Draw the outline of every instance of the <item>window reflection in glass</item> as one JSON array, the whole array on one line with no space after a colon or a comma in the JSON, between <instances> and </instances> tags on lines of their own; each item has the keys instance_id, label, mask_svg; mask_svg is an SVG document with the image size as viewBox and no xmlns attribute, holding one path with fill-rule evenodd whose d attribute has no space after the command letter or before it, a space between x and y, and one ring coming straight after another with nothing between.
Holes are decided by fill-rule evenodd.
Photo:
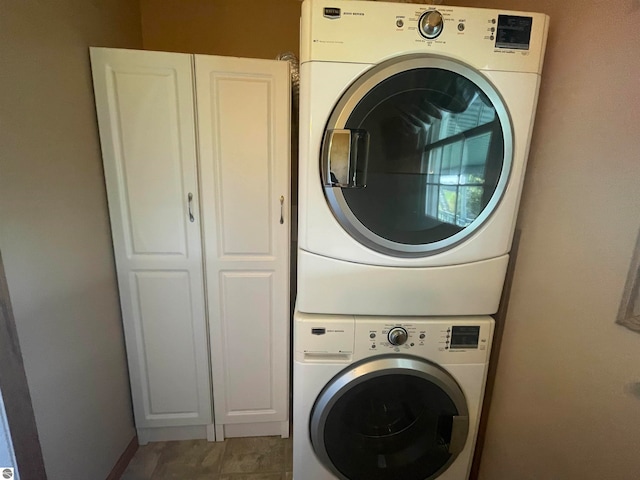
<instances>
[{"instance_id":1,"label":"window reflection in glass","mask_svg":"<svg viewBox=\"0 0 640 480\"><path fill-rule=\"evenodd\" d=\"M346 123L346 128L367 130L370 135L370 142L367 187L359 190L343 189L342 193L349 208L363 225L378 236L399 243L418 245L436 242L456 234L472 223L483 211L495 193L502 168L504 149L502 130L494 107L489 99L474 83L457 73L438 69L423 68L399 73L378 84L356 106Z\"/></svg>"}]
</instances>

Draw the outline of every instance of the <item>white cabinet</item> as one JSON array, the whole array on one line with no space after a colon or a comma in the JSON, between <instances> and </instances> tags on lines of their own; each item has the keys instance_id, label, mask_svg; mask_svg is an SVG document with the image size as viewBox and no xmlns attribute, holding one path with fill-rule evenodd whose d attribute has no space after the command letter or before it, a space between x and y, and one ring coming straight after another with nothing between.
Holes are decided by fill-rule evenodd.
<instances>
[{"instance_id":1,"label":"white cabinet","mask_svg":"<svg viewBox=\"0 0 640 480\"><path fill-rule=\"evenodd\" d=\"M141 444L151 440L209 437L220 440L227 436L288 434L289 256L289 79L287 62L141 51L93 48L91 54L94 84L136 424Z\"/></svg>"},{"instance_id":2,"label":"white cabinet","mask_svg":"<svg viewBox=\"0 0 640 480\"><path fill-rule=\"evenodd\" d=\"M227 436L242 436L249 431L288 436L288 376L289 260L289 165L290 93L288 65L283 62L195 55L195 60L198 131L204 241L206 254L207 297L209 309L216 436L222 436L221 424Z\"/></svg>"},{"instance_id":3,"label":"white cabinet","mask_svg":"<svg viewBox=\"0 0 640 480\"><path fill-rule=\"evenodd\" d=\"M137 428L203 425L211 422L211 404L201 239L198 206L198 185L191 62L190 55L95 49L91 52L111 223L130 373L135 417ZM189 206L195 220L190 222Z\"/></svg>"}]
</instances>

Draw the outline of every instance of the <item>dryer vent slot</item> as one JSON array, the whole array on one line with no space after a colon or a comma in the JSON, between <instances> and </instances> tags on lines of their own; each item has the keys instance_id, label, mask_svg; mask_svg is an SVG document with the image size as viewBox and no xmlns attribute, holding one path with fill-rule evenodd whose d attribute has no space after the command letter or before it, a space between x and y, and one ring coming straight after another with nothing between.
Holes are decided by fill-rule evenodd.
<instances>
[{"instance_id":1,"label":"dryer vent slot","mask_svg":"<svg viewBox=\"0 0 640 480\"><path fill-rule=\"evenodd\" d=\"M304 360L307 361L320 363L325 362L329 363L332 362L351 362L352 358L352 353L335 353L313 352L304 352Z\"/></svg>"}]
</instances>

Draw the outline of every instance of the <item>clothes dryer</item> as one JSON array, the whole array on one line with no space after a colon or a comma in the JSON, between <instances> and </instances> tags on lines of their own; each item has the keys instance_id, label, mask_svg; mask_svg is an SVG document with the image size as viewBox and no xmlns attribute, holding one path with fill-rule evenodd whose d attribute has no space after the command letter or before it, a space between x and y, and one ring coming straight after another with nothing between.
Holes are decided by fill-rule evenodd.
<instances>
[{"instance_id":1,"label":"clothes dryer","mask_svg":"<svg viewBox=\"0 0 640 480\"><path fill-rule=\"evenodd\" d=\"M513 235L533 125L549 19L542 14L457 7L359 1L305 0L302 7L301 33L298 273L297 308L308 313L392 315L473 315L494 313L498 308Z\"/></svg>"},{"instance_id":2,"label":"clothes dryer","mask_svg":"<svg viewBox=\"0 0 640 480\"><path fill-rule=\"evenodd\" d=\"M293 476L294 480L467 480L470 469L483 397L494 324L490 317L411 318L310 315L297 312L295 316L294 358Z\"/></svg>"}]
</instances>

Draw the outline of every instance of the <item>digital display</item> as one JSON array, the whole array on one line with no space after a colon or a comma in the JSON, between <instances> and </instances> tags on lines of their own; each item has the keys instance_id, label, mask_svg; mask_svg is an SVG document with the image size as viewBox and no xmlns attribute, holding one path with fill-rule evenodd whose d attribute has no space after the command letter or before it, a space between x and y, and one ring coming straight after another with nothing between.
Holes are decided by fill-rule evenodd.
<instances>
[{"instance_id":1,"label":"digital display","mask_svg":"<svg viewBox=\"0 0 640 480\"><path fill-rule=\"evenodd\" d=\"M495 47L500 48L517 49L528 50L530 45L530 41L533 19L532 17L515 16L507 15L499 15L498 20Z\"/></svg>"},{"instance_id":2,"label":"digital display","mask_svg":"<svg viewBox=\"0 0 640 480\"><path fill-rule=\"evenodd\" d=\"M479 340L480 326L452 326L450 348L453 349L478 349Z\"/></svg>"}]
</instances>

